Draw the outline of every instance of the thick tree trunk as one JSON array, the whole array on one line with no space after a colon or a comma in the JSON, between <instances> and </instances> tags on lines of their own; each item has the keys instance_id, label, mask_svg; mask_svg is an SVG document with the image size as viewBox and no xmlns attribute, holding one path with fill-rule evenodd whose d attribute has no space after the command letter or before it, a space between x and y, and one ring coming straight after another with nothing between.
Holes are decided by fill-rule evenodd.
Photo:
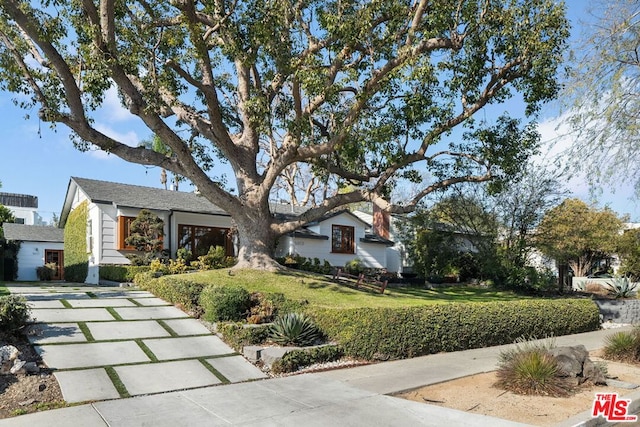
<instances>
[{"instance_id":1,"label":"thick tree trunk","mask_svg":"<svg viewBox=\"0 0 640 427\"><path fill-rule=\"evenodd\" d=\"M251 218L236 218L238 234L238 262L233 269L241 269L245 268L269 271L277 271L284 268L273 258L275 249L276 238L270 228L270 221L266 218L252 216Z\"/></svg>"}]
</instances>

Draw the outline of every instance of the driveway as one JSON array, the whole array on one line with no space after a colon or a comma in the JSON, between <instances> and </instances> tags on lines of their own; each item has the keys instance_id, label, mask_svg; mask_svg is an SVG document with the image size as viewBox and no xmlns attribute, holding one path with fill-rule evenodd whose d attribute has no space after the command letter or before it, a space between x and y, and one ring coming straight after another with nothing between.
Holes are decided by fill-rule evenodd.
<instances>
[{"instance_id":1,"label":"driveway","mask_svg":"<svg viewBox=\"0 0 640 427\"><path fill-rule=\"evenodd\" d=\"M11 293L24 296L32 308L32 323L28 331L29 338L49 368L53 368L65 400L70 403L109 399L180 390L266 378L265 374L238 354L197 320L190 317L182 311L150 293L133 289L82 285L62 285L6 284Z\"/></svg>"}]
</instances>

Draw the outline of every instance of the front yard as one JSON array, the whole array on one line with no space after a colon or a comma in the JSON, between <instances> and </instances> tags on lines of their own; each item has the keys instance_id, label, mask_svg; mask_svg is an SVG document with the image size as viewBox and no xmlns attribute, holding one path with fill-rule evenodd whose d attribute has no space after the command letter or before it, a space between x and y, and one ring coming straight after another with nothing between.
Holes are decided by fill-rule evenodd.
<instances>
[{"instance_id":1,"label":"front yard","mask_svg":"<svg viewBox=\"0 0 640 427\"><path fill-rule=\"evenodd\" d=\"M193 281L210 285L240 286L251 292L282 293L286 298L297 301L306 300L311 307L342 308L373 307L408 307L451 302L471 302L514 301L529 297L519 295L513 292L486 288L459 286L444 287L435 289L427 289L419 287L388 287L383 294L354 289L334 282L323 276L297 271L274 273L247 270L235 271L225 270L213 270L177 276Z\"/></svg>"}]
</instances>

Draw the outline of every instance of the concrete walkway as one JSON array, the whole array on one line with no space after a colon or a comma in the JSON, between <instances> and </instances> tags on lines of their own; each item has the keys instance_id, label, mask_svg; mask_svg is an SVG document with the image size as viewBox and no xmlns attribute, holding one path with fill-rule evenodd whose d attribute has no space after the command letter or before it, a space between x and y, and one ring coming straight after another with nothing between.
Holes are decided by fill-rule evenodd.
<instances>
[{"instance_id":1,"label":"concrete walkway","mask_svg":"<svg viewBox=\"0 0 640 427\"><path fill-rule=\"evenodd\" d=\"M130 308L143 308L139 300L151 303L152 296L134 291L93 289L89 292L84 287L79 290L56 290L53 295L67 295L66 302L71 305L81 301L122 299L133 302L136 307L121 305L100 308L113 315L113 319L59 322L57 327L48 323L44 328L59 328L53 337L68 340L67 344L46 342L50 337L43 333L38 344L44 357L57 353L58 347L111 343L134 343L148 359L144 362L110 363L129 393L141 395L125 399L99 398L93 403L0 420L0 426L139 426L152 425L157 427L216 425L269 426L417 426L523 426L518 423L396 398L392 394L423 386L495 369L500 352L510 346L504 346L425 356L417 358L318 373L211 387L207 384L182 386L185 390L166 392L153 384L160 383L166 388L179 378L158 379L167 374L161 369L151 371L154 366L169 367L169 363L190 362L196 370L194 360L202 365L209 364L220 372L231 372L222 368L219 362L223 360L238 360L230 352L195 356L183 349L184 345L207 349L204 353L222 351L223 345L205 338L206 343L182 342L183 338L215 337L203 334L181 337L173 327L164 328L171 336L155 337L160 330L146 324L147 319L125 320L122 315ZM57 356L56 363L81 364L76 368L66 368L61 373L80 373L72 380L77 385L93 377L93 370L110 373L108 367L85 366L101 351L97 351L89 358L79 352ZM599 331L555 338L557 346L583 344L590 350L602 347L604 337L612 331ZM591 425L588 412L560 424L562 426ZM163 320L152 320L159 324L188 319L169 316L170 308L159 304L150 307L165 308ZM27 292L31 301L55 301L56 297L46 299L36 292ZM128 334L138 329L147 331L142 338L131 338ZM124 322L138 322L139 328L117 327ZM81 302L74 310L96 309ZM136 378L135 371L142 368L151 369ZM35 313L51 315L43 308L35 308ZM114 341L98 341L95 337L106 338L115 336ZM131 350L130 357L140 357L140 352ZM68 296L83 293L87 296L74 299ZM115 359L117 350L107 350ZM64 312L60 306L47 308ZM98 327L106 324L112 325L114 329ZM135 348L129 344L123 353ZM99 291L102 298L93 298ZM78 325L79 332L72 328L74 324ZM244 368L233 371L244 373ZM72 341L82 337L82 342Z\"/></svg>"},{"instance_id":2,"label":"concrete walkway","mask_svg":"<svg viewBox=\"0 0 640 427\"><path fill-rule=\"evenodd\" d=\"M6 286L13 294L21 294L29 301L33 322L28 331L28 337L49 368L53 368L65 401L71 403L111 399L267 378L265 374L237 353L209 331L203 324L148 292L128 289L84 286L42 286L10 284Z\"/></svg>"}]
</instances>

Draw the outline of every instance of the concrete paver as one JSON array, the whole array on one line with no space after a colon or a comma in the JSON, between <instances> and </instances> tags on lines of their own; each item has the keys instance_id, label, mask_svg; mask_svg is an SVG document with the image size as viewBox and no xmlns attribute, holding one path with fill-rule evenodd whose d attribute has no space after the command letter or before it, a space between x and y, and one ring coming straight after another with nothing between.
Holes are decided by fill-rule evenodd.
<instances>
[{"instance_id":1,"label":"concrete paver","mask_svg":"<svg viewBox=\"0 0 640 427\"><path fill-rule=\"evenodd\" d=\"M207 336L185 337L166 339L144 339L143 342L153 353L159 360L167 360L213 356L228 354L234 354L235 352L217 336L209 335Z\"/></svg>"},{"instance_id":2,"label":"concrete paver","mask_svg":"<svg viewBox=\"0 0 640 427\"><path fill-rule=\"evenodd\" d=\"M28 303L29 306L34 309L57 308L64 308L62 301L58 299L38 299L36 300L30 300Z\"/></svg>"},{"instance_id":3,"label":"concrete paver","mask_svg":"<svg viewBox=\"0 0 640 427\"><path fill-rule=\"evenodd\" d=\"M198 321L190 318L188 319L162 320L166 325L178 335L182 336L197 335L212 334L203 324Z\"/></svg>"},{"instance_id":4,"label":"concrete paver","mask_svg":"<svg viewBox=\"0 0 640 427\"><path fill-rule=\"evenodd\" d=\"M71 307L76 308L84 308L107 307L135 307L136 305L128 299L122 298L111 298L107 299L103 298L99 298L97 299L85 299L69 300L68 302Z\"/></svg>"},{"instance_id":5,"label":"concrete paver","mask_svg":"<svg viewBox=\"0 0 640 427\"><path fill-rule=\"evenodd\" d=\"M144 320L142 321L99 322L87 322L86 325L94 339L99 341L104 340L121 340L155 337L166 337L170 336L169 332L160 325L157 321L151 320Z\"/></svg>"},{"instance_id":6,"label":"concrete paver","mask_svg":"<svg viewBox=\"0 0 640 427\"><path fill-rule=\"evenodd\" d=\"M60 300L65 299L65 300L88 299L91 297L84 292L74 293L67 293L43 292L41 293L37 293L21 294L29 301L52 300Z\"/></svg>"},{"instance_id":7,"label":"concrete paver","mask_svg":"<svg viewBox=\"0 0 640 427\"><path fill-rule=\"evenodd\" d=\"M159 306L157 307L126 307L114 308L114 309L122 319L127 320L162 319L179 318L186 318L189 316L174 306Z\"/></svg>"},{"instance_id":8,"label":"concrete paver","mask_svg":"<svg viewBox=\"0 0 640 427\"><path fill-rule=\"evenodd\" d=\"M268 378L267 375L254 365L246 363L246 359L239 355L238 356L222 357L206 360L211 366L219 372L231 382L238 382L259 379Z\"/></svg>"},{"instance_id":9,"label":"concrete paver","mask_svg":"<svg viewBox=\"0 0 640 427\"><path fill-rule=\"evenodd\" d=\"M68 309L34 309L31 311L31 315L35 322L41 322L48 323L59 322L100 321L107 321L114 320L114 318L105 308L88 308Z\"/></svg>"},{"instance_id":10,"label":"concrete paver","mask_svg":"<svg viewBox=\"0 0 640 427\"><path fill-rule=\"evenodd\" d=\"M69 403L76 403L91 400L102 400L119 398L120 396L104 368L96 368L94 369L88 369L68 371L59 371L54 373L63 393L64 400Z\"/></svg>"},{"instance_id":11,"label":"concrete paver","mask_svg":"<svg viewBox=\"0 0 640 427\"><path fill-rule=\"evenodd\" d=\"M27 330L27 336L30 342L34 344L72 343L73 342L87 342L87 339L76 323L39 323L30 325Z\"/></svg>"},{"instance_id":12,"label":"concrete paver","mask_svg":"<svg viewBox=\"0 0 640 427\"><path fill-rule=\"evenodd\" d=\"M160 298L153 297L149 297L147 298L133 298L134 301L139 304L143 306L164 306L169 305L171 304L167 302Z\"/></svg>"},{"instance_id":13,"label":"concrete paver","mask_svg":"<svg viewBox=\"0 0 640 427\"><path fill-rule=\"evenodd\" d=\"M150 360L138 345L133 341L120 341L118 342L110 342L88 343L57 345L36 345L35 349L42 357L47 366L59 369L83 368L88 367L110 366L119 364L149 362Z\"/></svg>"},{"instance_id":14,"label":"concrete paver","mask_svg":"<svg viewBox=\"0 0 640 427\"><path fill-rule=\"evenodd\" d=\"M202 364L197 360L180 361L157 363L142 365L132 365L115 367L114 369L130 394L135 395L164 392L173 390L200 387L219 384L222 382Z\"/></svg>"}]
</instances>

